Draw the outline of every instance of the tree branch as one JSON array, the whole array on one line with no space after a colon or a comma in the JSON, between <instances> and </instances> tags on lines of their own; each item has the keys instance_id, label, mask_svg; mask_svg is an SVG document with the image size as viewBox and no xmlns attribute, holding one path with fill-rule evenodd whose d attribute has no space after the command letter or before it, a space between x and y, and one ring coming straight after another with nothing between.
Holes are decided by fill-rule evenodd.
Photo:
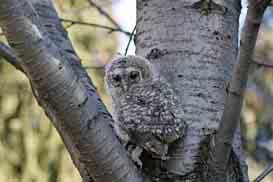
<instances>
[{"instance_id":1,"label":"tree branch","mask_svg":"<svg viewBox=\"0 0 273 182\"><path fill-rule=\"evenodd\" d=\"M22 66L31 82L33 87L34 93L39 103L43 108L60 134L73 160L85 182L90 182L94 180L97 182L114 181L119 182L135 182L146 181L146 179L136 168L115 135L111 126L112 119L99 97L91 81L82 67L75 57L74 52L67 40L63 40L68 36L62 32L62 28L50 1L24 0L0 0L0 24L10 44L22 61Z\"/></svg>"},{"instance_id":2,"label":"tree branch","mask_svg":"<svg viewBox=\"0 0 273 182\"><path fill-rule=\"evenodd\" d=\"M130 37L129 38L125 51L124 55L126 56L128 52L131 42L132 41L134 36L134 32L136 31L136 24L133 29Z\"/></svg>"},{"instance_id":3,"label":"tree branch","mask_svg":"<svg viewBox=\"0 0 273 182\"><path fill-rule=\"evenodd\" d=\"M100 13L102 15L108 19L116 28L121 29L122 29L120 25L105 11L98 5L92 0L88 0L89 4L97 9Z\"/></svg>"},{"instance_id":4,"label":"tree branch","mask_svg":"<svg viewBox=\"0 0 273 182\"><path fill-rule=\"evenodd\" d=\"M273 64L262 62L255 60L254 60L251 62L259 67L269 68L273 69Z\"/></svg>"},{"instance_id":5,"label":"tree branch","mask_svg":"<svg viewBox=\"0 0 273 182\"><path fill-rule=\"evenodd\" d=\"M79 25L88 26L100 28L105 29L110 31L110 33L113 32L119 32L123 33L128 36L131 36L131 32L129 32L119 28L115 28L103 25L92 23L85 22L74 20L67 19L61 18L59 19L63 22L70 23L73 25L75 24Z\"/></svg>"},{"instance_id":6,"label":"tree branch","mask_svg":"<svg viewBox=\"0 0 273 182\"><path fill-rule=\"evenodd\" d=\"M242 107L243 97L247 82L249 68L251 64L252 57L254 50L257 37L260 25L262 21L263 15L266 8L269 4L270 0L259 1L259 3L254 0L249 0L249 5L247 13L245 22L241 36L241 41L239 53L238 58L238 63L235 67L233 75L230 83L227 88L227 94L225 104L224 111L219 129L216 134L211 144L212 153L210 157L211 159L209 162L213 174L212 174L214 181L226 181L223 178L225 175L232 147L233 137L236 130L239 124L239 119Z\"/></svg>"},{"instance_id":7,"label":"tree branch","mask_svg":"<svg viewBox=\"0 0 273 182\"><path fill-rule=\"evenodd\" d=\"M3 58L17 69L23 72L24 72L21 66L20 60L19 59L16 55L16 54L9 46L2 42L0 42L0 57L4 57Z\"/></svg>"},{"instance_id":8,"label":"tree branch","mask_svg":"<svg viewBox=\"0 0 273 182\"><path fill-rule=\"evenodd\" d=\"M273 171L273 164L270 164L259 176L252 182L260 182Z\"/></svg>"}]
</instances>

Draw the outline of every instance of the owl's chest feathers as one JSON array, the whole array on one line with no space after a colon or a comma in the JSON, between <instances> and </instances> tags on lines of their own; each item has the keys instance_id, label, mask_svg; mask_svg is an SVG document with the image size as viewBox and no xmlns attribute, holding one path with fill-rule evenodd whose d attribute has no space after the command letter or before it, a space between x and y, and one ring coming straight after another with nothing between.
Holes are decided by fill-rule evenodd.
<instances>
[{"instance_id":1,"label":"owl's chest feathers","mask_svg":"<svg viewBox=\"0 0 273 182\"><path fill-rule=\"evenodd\" d=\"M159 132L155 131L162 128L173 123L175 119L175 115L170 111L171 104L160 99L160 95L138 94L132 94L128 95L125 95L121 100L119 111L119 117L120 115L119 121L128 129L132 129L130 128L136 129L140 132L146 132L146 130L152 132Z\"/></svg>"},{"instance_id":2,"label":"owl's chest feathers","mask_svg":"<svg viewBox=\"0 0 273 182\"><path fill-rule=\"evenodd\" d=\"M155 94L156 93L150 94L146 93L146 94L141 93L139 94L126 94L121 100L121 105L120 103L121 108L120 109L125 113L130 115L133 114L140 116L142 115L143 117L147 116L152 117L160 117L160 115L166 108L164 107L164 103L160 101L160 96Z\"/></svg>"}]
</instances>

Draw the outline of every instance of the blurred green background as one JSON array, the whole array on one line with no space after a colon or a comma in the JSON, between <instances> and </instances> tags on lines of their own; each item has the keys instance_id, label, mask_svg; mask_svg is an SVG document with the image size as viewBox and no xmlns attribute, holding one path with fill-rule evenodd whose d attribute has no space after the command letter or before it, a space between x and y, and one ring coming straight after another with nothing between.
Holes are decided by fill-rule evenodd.
<instances>
[{"instance_id":1,"label":"blurred green background","mask_svg":"<svg viewBox=\"0 0 273 182\"><path fill-rule=\"evenodd\" d=\"M32 95L28 81L26 77L3 60L0 60L0 182L72 182L81 181L78 173L74 167L70 158L64 147L60 138L56 131L44 114L43 110L39 107ZM258 175L265 166L273 161L273 133L272 126L273 114L272 110L273 102L273 75L272 68L258 67L254 64L250 74L241 120L244 139L244 146L247 152L247 159L249 166L249 172L251 180ZM107 30L87 26L73 25L69 23L64 23L75 48L89 74L90 74L97 88L105 103L109 104L103 86L103 67L107 62L117 51L118 42L117 37L117 33L111 33ZM95 23L111 26L114 26L94 8L89 5L86 0L54 0L60 16L63 18ZM273 65L273 18L272 11L268 10L259 36L254 60L260 62ZM113 0L100 0L96 2L111 14ZM273 178L267 177L264 181L273 181ZM3 35L0 39L3 40ZM272 149L270 152L270 145Z\"/></svg>"}]
</instances>

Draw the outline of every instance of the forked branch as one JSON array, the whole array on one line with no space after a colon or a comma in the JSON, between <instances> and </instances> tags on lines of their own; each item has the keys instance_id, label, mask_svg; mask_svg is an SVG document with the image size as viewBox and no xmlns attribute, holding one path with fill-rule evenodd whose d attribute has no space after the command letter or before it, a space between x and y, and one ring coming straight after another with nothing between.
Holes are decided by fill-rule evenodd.
<instances>
[{"instance_id":1,"label":"forked branch","mask_svg":"<svg viewBox=\"0 0 273 182\"><path fill-rule=\"evenodd\" d=\"M23 67L35 91L37 100L43 108L62 138L72 158L75 165L79 170L84 182L102 182L106 181L127 182L127 181L134 182L146 181L146 179L136 167L115 135L111 126L112 119L102 102L94 86L79 62L71 58L73 53L68 44L69 40L63 40L67 35L57 31L62 31L62 28L58 27L59 22L51 1L23 0L0 0L0 25L4 32L9 43L19 57ZM62 37L55 37L59 35Z\"/></svg>"}]
</instances>

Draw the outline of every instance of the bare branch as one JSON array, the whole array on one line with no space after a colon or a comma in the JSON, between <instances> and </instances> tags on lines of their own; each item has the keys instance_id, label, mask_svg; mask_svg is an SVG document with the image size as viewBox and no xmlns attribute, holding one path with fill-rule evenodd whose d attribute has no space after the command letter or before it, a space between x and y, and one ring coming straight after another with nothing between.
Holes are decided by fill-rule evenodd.
<instances>
[{"instance_id":1,"label":"bare branch","mask_svg":"<svg viewBox=\"0 0 273 182\"><path fill-rule=\"evenodd\" d=\"M131 36L131 32L129 32L119 28L115 28L103 25L92 23L79 21L75 20L65 19L64 18L60 18L60 21L68 23L71 23L70 28L71 26L71 25L75 25L75 24L79 25L88 26L100 28L104 29L109 30L110 34L112 32L119 32L123 33L128 36Z\"/></svg>"},{"instance_id":2,"label":"bare branch","mask_svg":"<svg viewBox=\"0 0 273 182\"><path fill-rule=\"evenodd\" d=\"M102 66L86 66L83 68L88 69L92 69L90 70L94 69L96 70L99 69L105 69L105 66L101 65Z\"/></svg>"},{"instance_id":3,"label":"bare branch","mask_svg":"<svg viewBox=\"0 0 273 182\"><path fill-rule=\"evenodd\" d=\"M273 69L273 64L261 62L256 60L252 60L252 63L258 66L259 67L269 68Z\"/></svg>"},{"instance_id":4,"label":"bare branch","mask_svg":"<svg viewBox=\"0 0 273 182\"><path fill-rule=\"evenodd\" d=\"M94 181L99 182L106 181L127 182L125 181L135 182L146 181L146 179L136 167L115 135L111 126L112 119L102 102L91 80L86 76L87 74L75 57L74 52L70 45L66 45L67 40L63 40L67 36L65 33L61 34L62 27L60 27L56 12L53 8L51 1L23 0L1 0L0 7L0 24L11 46L16 52L22 61L23 66L36 94L38 101L45 111L58 131L70 153L73 160L85 182L89 182Z\"/></svg>"},{"instance_id":5,"label":"bare branch","mask_svg":"<svg viewBox=\"0 0 273 182\"><path fill-rule=\"evenodd\" d=\"M89 4L97 9L101 14L102 15L108 19L116 28L121 29L122 29L121 27L109 14L98 5L92 0L88 0Z\"/></svg>"},{"instance_id":6,"label":"bare branch","mask_svg":"<svg viewBox=\"0 0 273 182\"><path fill-rule=\"evenodd\" d=\"M124 56L125 55L127 55L128 50L130 46L132 40L133 40L135 29L136 31L136 25L135 25L131 33L131 36L130 37L126 48Z\"/></svg>"},{"instance_id":7,"label":"bare branch","mask_svg":"<svg viewBox=\"0 0 273 182\"><path fill-rule=\"evenodd\" d=\"M23 72L24 72L21 66L20 60L19 59L16 55L16 54L9 46L2 42L0 42L0 57L4 57L3 58L17 69Z\"/></svg>"},{"instance_id":8,"label":"bare branch","mask_svg":"<svg viewBox=\"0 0 273 182\"><path fill-rule=\"evenodd\" d=\"M260 182L273 171L273 164L270 164L259 176L252 182Z\"/></svg>"},{"instance_id":9,"label":"bare branch","mask_svg":"<svg viewBox=\"0 0 273 182\"><path fill-rule=\"evenodd\" d=\"M232 77L231 81L227 88L227 94L225 103L224 112L221 121L220 127L214 138L214 139L211 145L212 152L211 156L210 166L213 170L213 179L216 181L222 181L225 175L227 166L229 160L232 147L233 137L236 130L239 124L239 119L242 107L243 97L247 82L249 67L250 67L253 54L259 29L260 25L262 21L263 15L266 8L269 4L270 0L259 1L253 0L249 0L249 4L245 22L241 36L241 42L238 59L238 63L235 67Z\"/></svg>"}]
</instances>

